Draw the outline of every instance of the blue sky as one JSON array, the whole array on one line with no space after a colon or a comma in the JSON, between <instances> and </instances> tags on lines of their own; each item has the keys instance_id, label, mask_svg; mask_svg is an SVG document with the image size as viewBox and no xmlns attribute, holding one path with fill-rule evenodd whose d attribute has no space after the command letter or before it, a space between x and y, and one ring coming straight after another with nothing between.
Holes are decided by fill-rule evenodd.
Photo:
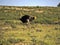
<instances>
[{"instance_id":1,"label":"blue sky","mask_svg":"<svg viewBox=\"0 0 60 45\"><path fill-rule=\"evenodd\" d=\"M13 6L57 6L57 5L60 1L60 0L0 0L0 5L4 5Z\"/></svg>"}]
</instances>

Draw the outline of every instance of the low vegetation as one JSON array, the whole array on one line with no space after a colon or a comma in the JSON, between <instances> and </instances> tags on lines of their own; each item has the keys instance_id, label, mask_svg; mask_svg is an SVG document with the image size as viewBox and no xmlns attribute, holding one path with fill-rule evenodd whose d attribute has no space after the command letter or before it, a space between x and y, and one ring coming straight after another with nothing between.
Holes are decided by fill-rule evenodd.
<instances>
[{"instance_id":1,"label":"low vegetation","mask_svg":"<svg viewBox=\"0 0 60 45\"><path fill-rule=\"evenodd\" d=\"M25 45L23 44L28 45L60 45L60 7L38 7L40 6L34 7L22 7L8 6L0 6L0 45ZM30 23L32 24L30 24L26 25L28 24L24 24L18 19L22 16L26 14L31 15L38 17L37 18L37 19L32 22Z\"/></svg>"}]
</instances>

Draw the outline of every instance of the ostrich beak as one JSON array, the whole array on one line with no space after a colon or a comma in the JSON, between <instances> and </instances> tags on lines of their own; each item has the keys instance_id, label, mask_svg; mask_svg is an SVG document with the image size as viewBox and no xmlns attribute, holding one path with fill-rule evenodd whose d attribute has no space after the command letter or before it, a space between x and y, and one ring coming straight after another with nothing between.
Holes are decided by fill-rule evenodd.
<instances>
[{"instance_id":1,"label":"ostrich beak","mask_svg":"<svg viewBox=\"0 0 60 45\"><path fill-rule=\"evenodd\" d=\"M34 18L36 19L38 17L35 16Z\"/></svg>"}]
</instances>

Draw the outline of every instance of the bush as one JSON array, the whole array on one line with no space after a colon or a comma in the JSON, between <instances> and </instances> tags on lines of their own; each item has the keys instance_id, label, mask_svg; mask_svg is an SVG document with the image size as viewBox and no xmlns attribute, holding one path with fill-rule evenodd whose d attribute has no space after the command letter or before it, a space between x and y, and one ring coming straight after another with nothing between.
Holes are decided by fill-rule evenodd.
<instances>
[{"instance_id":1,"label":"bush","mask_svg":"<svg viewBox=\"0 0 60 45\"><path fill-rule=\"evenodd\" d=\"M60 7L60 3L56 6Z\"/></svg>"}]
</instances>

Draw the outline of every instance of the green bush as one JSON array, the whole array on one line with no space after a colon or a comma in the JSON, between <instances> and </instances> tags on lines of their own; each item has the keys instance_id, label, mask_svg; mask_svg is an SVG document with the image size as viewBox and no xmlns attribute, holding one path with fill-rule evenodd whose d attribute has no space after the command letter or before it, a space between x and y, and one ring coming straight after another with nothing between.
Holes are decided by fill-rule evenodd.
<instances>
[{"instance_id":1,"label":"green bush","mask_svg":"<svg viewBox=\"0 0 60 45\"><path fill-rule=\"evenodd\" d=\"M19 39L11 38L7 40L11 43L16 43L23 42L25 40L23 39Z\"/></svg>"}]
</instances>

